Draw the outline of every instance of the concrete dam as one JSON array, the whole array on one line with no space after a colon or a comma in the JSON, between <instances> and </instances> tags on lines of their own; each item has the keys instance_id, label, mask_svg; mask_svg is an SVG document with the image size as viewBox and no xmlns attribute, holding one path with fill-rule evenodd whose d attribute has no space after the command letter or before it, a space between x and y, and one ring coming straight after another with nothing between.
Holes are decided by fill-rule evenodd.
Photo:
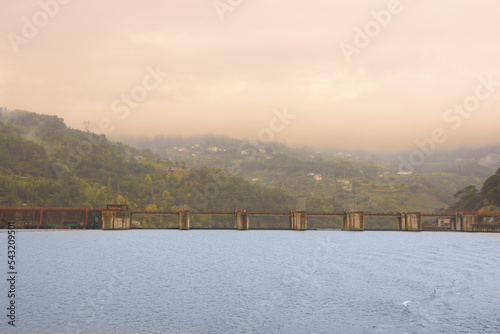
<instances>
[{"instance_id":1,"label":"concrete dam","mask_svg":"<svg viewBox=\"0 0 500 334\"><path fill-rule=\"evenodd\" d=\"M482 232L500 232L500 222L489 222L494 218L500 217L500 212L467 212L445 213L426 213L405 211L399 212L370 212L354 211L322 212L293 210L289 211L250 211L239 209L232 211L191 211L187 209L176 211L150 211L132 210L126 205L107 205L107 208L56 208L0 207L1 228L6 228L12 223L18 229L91 229L114 230L126 230L135 228L132 223L134 215L148 215L173 216L178 223L177 228L181 230L191 230L191 217L198 215L229 217L234 221L233 228L237 230L252 230L251 217L267 216L288 218L288 229L302 231L308 230L308 217L339 217L342 221L342 230L359 231L365 230L365 217L386 217L397 220L397 230L404 231L413 231L432 230L422 226L422 217L433 217L446 218L449 222L449 227L438 229L442 231Z\"/></svg>"}]
</instances>

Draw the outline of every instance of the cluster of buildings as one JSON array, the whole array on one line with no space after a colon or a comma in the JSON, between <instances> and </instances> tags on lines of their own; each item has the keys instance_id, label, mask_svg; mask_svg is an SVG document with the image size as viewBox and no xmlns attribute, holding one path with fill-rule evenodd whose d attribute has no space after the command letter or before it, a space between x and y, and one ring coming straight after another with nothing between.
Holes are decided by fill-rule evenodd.
<instances>
[{"instance_id":1,"label":"cluster of buildings","mask_svg":"<svg viewBox=\"0 0 500 334\"><path fill-rule=\"evenodd\" d=\"M349 180L340 178L335 180L337 181L335 182L343 184L343 189L348 192L352 192L352 184ZM306 176L313 177L315 180L320 181L321 181L323 177L322 176L321 174L318 174L310 172L306 174L308 175Z\"/></svg>"},{"instance_id":2,"label":"cluster of buildings","mask_svg":"<svg viewBox=\"0 0 500 334\"><path fill-rule=\"evenodd\" d=\"M198 154L202 153L200 149L200 144L195 144L188 147L172 147L171 150L176 151L183 153L185 153L192 152L190 156L195 156ZM228 151L224 148L221 148L214 146L207 148L207 151L212 152L218 153Z\"/></svg>"},{"instance_id":3,"label":"cluster of buildings","mask_svg":"<svg viewBox=\"0 0 500 334\"><path fill-rule=\"evenodd\" d=\"M190 148L184 147L174 147L171 149L180 152L187 152L190 150L199 150L198 151L194 153L202 153L199 151L200 147L200 144L196 144L189 147ZM228 151L224 148L221 148L214 146L207 148L208 151L213 152L224 152Z\"/></svg>"},{"instance_id":4,"label":"cluster of buildings","mask_svg":"<svg viewBox=\"0 0 500 334\"><path fill-rule=\"evenodd\" d=\"M240 151L241 155L250 155L248 154L252 153L252 151L247 149L243 150ZM257 152L265 154L267 152L263 149L259 149L259 151Z\"/></svg>"},{"instance_id":5,"label":"cluster of buildings","mask_svg":"<svg viewBox=\"0 0 500 334\"><path fill-rule=\"evenodd\" d=\"M343 189L348 192L352 192L352 184L349 180L345 179L337 179L336 182L339 183L343 184Z\"/></svg>"}]
</instances>

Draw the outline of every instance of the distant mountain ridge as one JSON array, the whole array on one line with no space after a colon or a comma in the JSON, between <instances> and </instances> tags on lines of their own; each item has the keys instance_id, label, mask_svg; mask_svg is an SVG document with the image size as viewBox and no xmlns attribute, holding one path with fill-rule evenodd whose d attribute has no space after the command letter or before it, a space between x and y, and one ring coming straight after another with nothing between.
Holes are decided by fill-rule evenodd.
<instances>
[{"instance_id":1,"label":"distant mountain ridge","mask_svg":"<svg viewBox=\"0 0 500 334\"><path fill-rule=\"evenodd\" d=\"M165 151L174 147L185 148L190 151L191 146L203 144L202 148L207 148L211 146L219 146L224 148L233 153L241 146L248 147L252 147L254 143L248 141L221 136L213 135L204 135L200 136L185 137L177 136L156 136L151 138L137 137L120 137L119 140L139 148L152 150L155 153L164 155ZM442 168L446 169L451 164L459 164L470 163L489 168L481 170L484 177L491 174L500 164L500 144L480 147L469 147L465 148L444 150L439 148L432 154L426 157L425 162L421 168L417 168L417 170L435 169L437 165L443 164ZM394 153L374 152L336 148L317 148L311 147L297 148L293 148L277 142L269 143L258 143L259 148L265 146L270 152L281 151L289 155L319 154L327 157L331 157L335 156L357 158L374 162L389 166L396 169L398 166L400 156L407 157L411 154L411 150Z\"/></svg>"}]
</instances>

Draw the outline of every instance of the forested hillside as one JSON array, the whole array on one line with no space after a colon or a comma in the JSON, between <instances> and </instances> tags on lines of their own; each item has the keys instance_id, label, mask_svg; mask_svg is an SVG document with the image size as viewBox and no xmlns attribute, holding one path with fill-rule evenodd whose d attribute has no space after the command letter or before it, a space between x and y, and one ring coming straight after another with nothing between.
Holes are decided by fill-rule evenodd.
<instances>
[{"instance_id":1,"label":"forested hillside","mask_svg":"<svg viewBox=\"0 0 500 334\"><path fill-rule=\"evenodd\" d=\"M0 206L69 206L102 207L110 203L129 204L131 208L146 210L177 210L181 208L223 210L232 210L239 208L269 210L289 210L294 208L295 200L286 190L266 189L259 185L251 184L240 177L231 175L218 169L202 168L198 169L185 169L167 160L154 157L150 150L139 150L127 145L110 141L105 137L68 128L61 118L22 111L0 113ZM207 218L206 223L213 223Z\"/></svg>"},{"instance_id":2,"label":"forested hillside","mask_svg":"<svg viewBox=\"0 0 500 334\"><path fill-rule=\"evenodd\" d=\"M452 155L453 159L448 161L435 157L432 163L410 174L402 174L391 165L377 163L375 158L362 159L354 153L342 152L324 154L312 149L295 149L276 143L255 143L215 136L204 136L188 138L172 137L167 136L150 139L123 139L137 147L149 149L160 156L192 168L208 165L217 168L224 168L228 163L238 166L238 173L248 181L267 187L285 189L297 197L307 197L307 207L333 208L337 210L351 209L381 211L415 210L432 212L446 207L455 201L454 194L467 185L479 186L495 170L467 159L459 159L457 153ZM313 202L313 197L320 197L321 203Z\"/></svg>"},{"instance_id":3,"label":"forested hillside","mask_svg":"<svg viewBox=\"0 0 500 334\"><path fill-rule=\"evenodd\" d=\"M298 207L313 211L335 211L352 210L375 211L395 211L404 210L433 211L442 210L453 204L453 208L470 208L463 202L480 193L478 189L486 178L480 177L490 169L470 162L452 165L456 170L401 174L389 166L375 163L344 152L328 156L310 149L293 149L277 143L249 143L240 140L210 136L191 138L165 137L133 142L138 148L109 140L104 136L68 128L62 119L55 116L40 115L24 111L2 111L0 115L0 206L69 206L102 207L110 203L129 204L131 208L145 210L178 210L182 208L216 210L233 210L239 208L251 210L290 210ZM475 202L476 208L496 184L488 186L481 191L485 195ZM209 226L217 223L205 216L200 223ZM371 227L384 227L385 222L381 221ZM162 221L143 221L151 226ZM467 176L466 170L476 170ZM265 219L258 223L267 224Z\"/></svg>"},{"instance_id":4,"label":"forested hillside","mask_svg":"<svg viewBox=\"0 0 500 334\"><path fill-rule=\"evenodd\" d=\"M500 206L500 169L499 167L495 174L489 177L484 183L480 189L474 185L467 186L456 193L454 197L458 200L446 210L451 212L456 211L497 211Z\"/></svg>"}]
</instances>

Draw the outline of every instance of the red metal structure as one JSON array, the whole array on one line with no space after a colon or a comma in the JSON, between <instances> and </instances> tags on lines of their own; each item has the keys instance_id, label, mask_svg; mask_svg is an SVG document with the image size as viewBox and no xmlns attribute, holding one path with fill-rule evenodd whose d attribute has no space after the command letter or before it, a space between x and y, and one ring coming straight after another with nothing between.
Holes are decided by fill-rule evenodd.
<instances>
[{"instance_id":1,"label":"red metal structure","mask_svg":"<svg viewBox=\"0 0 500 334\"><path fill-rule=\"evenodd\" d=\"M39 215L38 222L38 228L44 226L48 226L48 224L44 224L44 216L47 220L47 215L49 212L60 213L77 212L81 213L85 213L85 217L83 223L78 222L71 224L71 227L79 228L84 228L89 227L89 213L94 211L98 212L102 212L103 208L75 207L0 207L0 214L3 223L10 221L16 221L16 217L25 213L30 213L34 216ZM70 227L70 226L60 226L63 227ZM27 219L33 221L35 219ZM96 228L92 224L91 227Z\"/></svg>"}]
</instances>

